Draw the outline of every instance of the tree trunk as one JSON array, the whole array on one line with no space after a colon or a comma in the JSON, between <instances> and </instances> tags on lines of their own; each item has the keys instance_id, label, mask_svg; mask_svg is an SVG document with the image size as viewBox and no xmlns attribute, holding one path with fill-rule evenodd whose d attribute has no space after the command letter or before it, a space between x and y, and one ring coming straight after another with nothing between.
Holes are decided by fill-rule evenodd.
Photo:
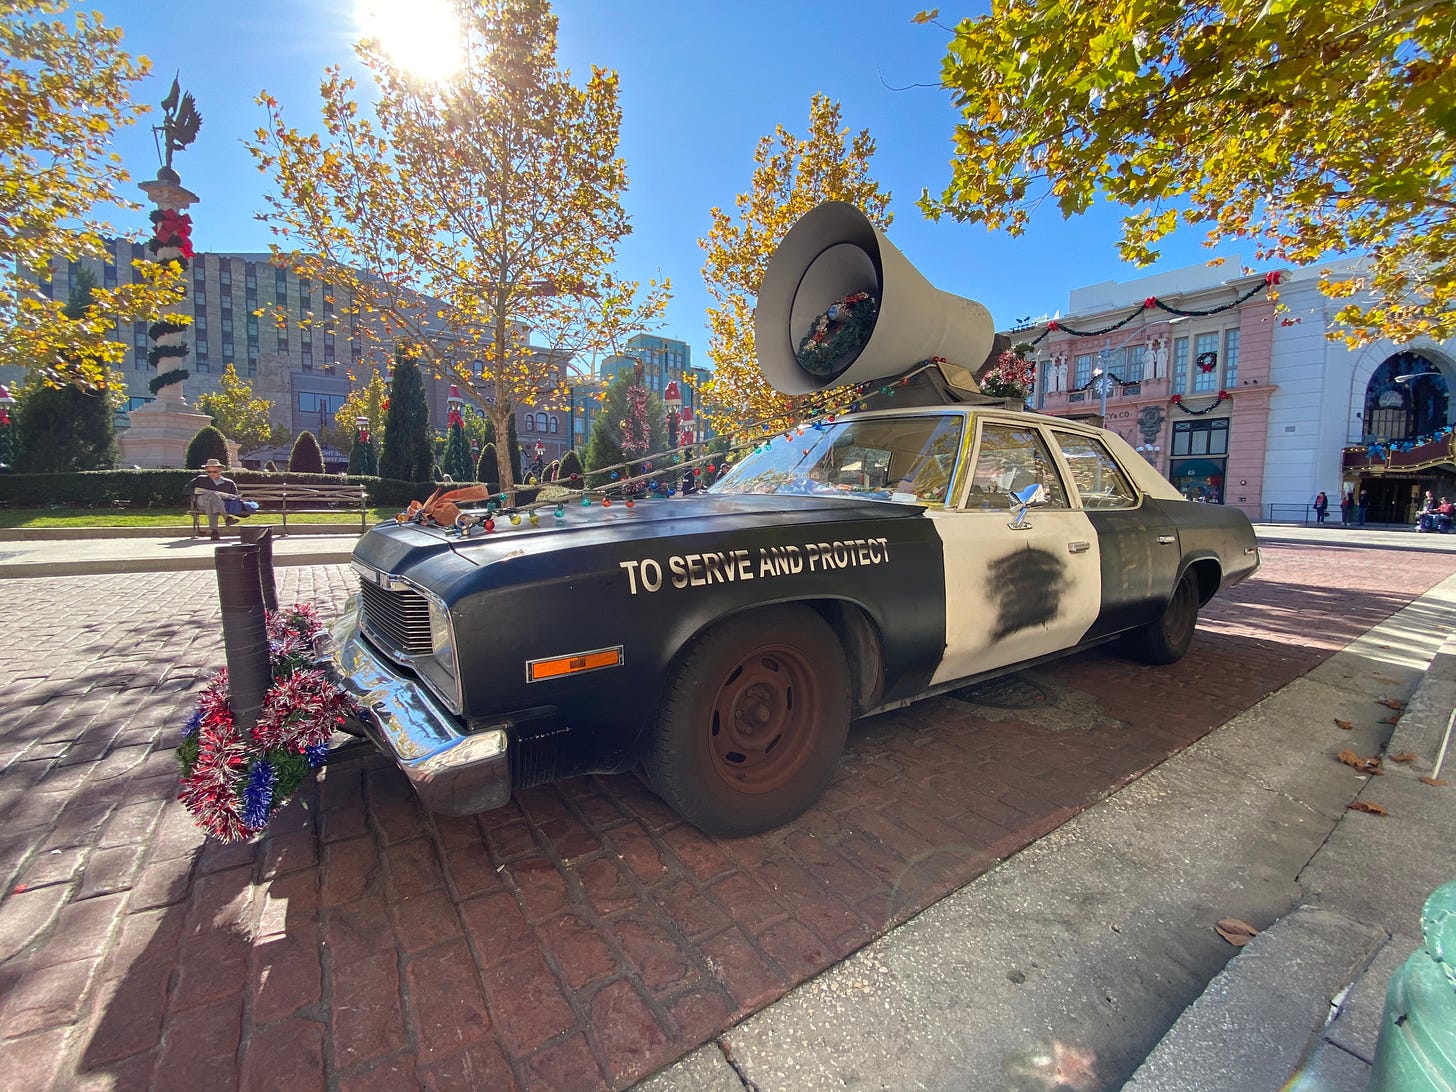
<instances>
[{"instance_id":1,"label":"tree trunk","mask_svg":"<svg viewBox=\"0 0 1456 1092\"><path fill-rule=\"evenodd\" d=\"M498 392L497 402L488 408L488 415L495 429L496 438L495 449L497 468L502 493L506 494L507 499L504 503L508 506L515 504L514 491L515 484L512 474L510 455L509 425L514 408L502 408L502 402Z\"/></svg>"}]
</instances>

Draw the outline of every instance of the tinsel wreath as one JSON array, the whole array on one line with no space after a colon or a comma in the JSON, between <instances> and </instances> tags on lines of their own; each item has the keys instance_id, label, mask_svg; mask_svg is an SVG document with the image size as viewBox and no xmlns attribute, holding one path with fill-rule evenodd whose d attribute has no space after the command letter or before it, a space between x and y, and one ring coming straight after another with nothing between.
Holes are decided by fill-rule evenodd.
<instances>
[{"instance_id":1,"label":"tinsel wreath","mask_svg":"<svg viewBox=\"0 0 1456 1092\"><path fill-rule=\"evenodd\" d=\"M324 765L333 731L358 711L357 704L322 672L310 667L314 638L325 628L310 603L268 613L267 624L272 682L255 726L245 731L233 722L226 668L218 672L205 686L196 708L182 730L183 740L176 752L182 770L178 798L209 835L225 843L247 839L265 828L273 815L293 797L310 769Z\"/></svg>"},{"instance_id":2,"label":"tinsel wreath","mask_svg":"<svg viewBox=\"0 0 1456 1092\"><path fill-rule=\"evenodd\" d=\"M838 373L840 361L862 349L873 333L879 301L862 290L838 300L814 320L809 333L802 339L795 355L799 365L814 376L831 377Z\"/></svg>"}]
</instances>

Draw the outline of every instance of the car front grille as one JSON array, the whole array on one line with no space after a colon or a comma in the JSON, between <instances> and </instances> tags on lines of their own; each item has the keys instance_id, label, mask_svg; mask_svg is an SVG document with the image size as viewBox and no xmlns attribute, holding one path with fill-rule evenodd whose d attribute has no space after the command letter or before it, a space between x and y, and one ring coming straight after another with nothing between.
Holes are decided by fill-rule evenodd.
<instances>
[{"instance_id":1,"label":"car front grille","mask_svg":"<svg viewBox=\"0 0 1456 1092\"><path fill-rule=\"evenodd\" d=\"M364 617L369 630L380 640L392 646L391 651L402 652L413 657L429 656L433 651L428 602L424 596L411 589L389 590L361 579L360 584Z\"/></svg>"}]
</instances>

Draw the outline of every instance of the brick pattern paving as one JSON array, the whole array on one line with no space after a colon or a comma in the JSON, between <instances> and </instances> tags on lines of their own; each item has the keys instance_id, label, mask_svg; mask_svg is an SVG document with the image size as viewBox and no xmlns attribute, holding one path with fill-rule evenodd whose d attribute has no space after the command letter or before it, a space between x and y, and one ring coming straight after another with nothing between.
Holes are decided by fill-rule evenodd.
<instances>
[{"instance_id":1,"label":"brick pattern paving","mask_svg":"<svg viewBox=\"0 0 1456 1092\"><path fill-rule=\"evenodd\" d=\"M364 750L337 761L253 844L225 848L205 841L176 802L173 744L200 680L223 659L213 579L209 573L13 581L10 638L0 651L0 873L0 1088L621 1088L654 1071L941 897L1300 674L1456 569L1454 556L1318 547L1269 547L1261 575L1207 613L1192 655L1174 668L1151 670L1098 651L1031 675L1054 708L993 709L948 696L857 725L837 779L821 804L792 826L756 838L718 842L683 825L632 777L588 778L523 793L507 808L471 819L436 818L419 809L398 771ZM280 599L335 609L350 587L346 568L280 569Z\"/></svg>"}]
</instances>

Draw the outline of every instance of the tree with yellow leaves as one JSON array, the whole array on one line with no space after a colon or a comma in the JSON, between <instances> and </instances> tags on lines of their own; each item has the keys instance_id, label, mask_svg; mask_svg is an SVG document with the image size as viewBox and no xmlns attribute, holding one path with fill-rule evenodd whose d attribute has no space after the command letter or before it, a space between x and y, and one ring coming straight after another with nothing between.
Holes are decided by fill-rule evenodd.
<instances>
[{"instance_id":1,"label":"tree with yellow leaves","mask_svg":"<svg viewBox=\"0 0 1456 1092\"><path fill-rule=\"evenodd\" d=\"M0 14L0 218L0 352L0 364L25 367L38 382L93 391L109 387L108 371L125 358L126 345L114 340L117 323L128 329L135 320L155 319L182 298L179 267L137 261L134 283L92 289L88 308L68 315L65 299L54 299L42 287L56 263L92 259L110 261L105 238L115 232L97 213L102 209L137 210L141 207L120 194L129 176L109 146L117 130L133 123L147 108L131 102L131 86L150 70L146 58L133 58L120 48L122 33L93 13L77 12L68 23L64 0L9 0Z\"/></svg>"},{"instance_id":2,"label":"tree with yellow leaves","mask_svg":"<svg viewBox=\"0 0 1456 1092\"><path fill-rule=\"evenodd\" d=\"M213 417L213 423L226 437L239 443L241 451L247 452L266 446L273 442L274 429L271 421L272 401L254 396L252 385L240 377L232 363L228 363L219 381L220 391L203 393L194 400L195 410Z\"/></svg>"},{"instance_id":3,"label":"tree with yellow leaves","mask_svg":"<svg viewBox=\"0 0 1456 1092\"><path fill-rule=\"evenodd\" d=\"M376 447L382 446L389 391L389 386L378 372L371 372L368 382L361 387L352 386L342 406L335 416L335 429L339 436L353 436L357 428L357 420L362 417L366 419L368 431Z\"/></svg>"},{"instance_id":4,"label":"tree with yellow leaves","mask_svg":"<svg viewBox=\"0 0 1456 1092\"><path fill-rule=\"evenodd\" d=\"M869 161L877 148L867 129L851 137L842 124L840 104L818 93L810 101L808 133L802 140L780 125L755 148L751 190L736 197L736 217L714 207L709 235L698 243L707 254L702 276L714 303L708 310L710 337L708 354L716 366L712 377L702 384L703 410L715 430L726 435L740 432L744 422L791 419L794 413L795 401L775 391L761 375L756 355L753 326L757 293L773 253L794 223L822 201L837 200L853 203L879 228L886 229L894 216L887 210L890 198L869 175Z\"/></svg>"},{"instance_id":5,"label":"tree with yellow leaves","mask_svg":"<svg viewBox=\"0 0 1456 1092\"><path fill-rule=\"evenodd\" d=\"M1421 334L1439 340L1456 336L1456 10L1449 0L1351 0L1341 5L1289 0L1227 0L1197 4L1166 0L1113 4L994 0L990 14L956 24L941 76L960 112L950 181L939 198L922 197L923 211L1020 233L1034 209L1048 201L1069 218L1105 197L1134 210L1123 220L1122 256L1141 265L1157 258L1156 244L1181 222L1207 226L1207 246L1238 237L1256 241L1259 260L1305 265L1342 253L1369 255L1366 276L1323 279L1327 295L1350 301L1337 312L1332 335L1356 346L1384 336L1403 343Z\"/></svg>"},{"instance_id":6,"label":"tree with yellow leaves","mask_svg":"<svg viewBox=\"0 0 1456 1092\"><path fill-rule=\"evenodd\" d=\"M331 68L321 83L324 135L302 133L286 124L276 100L263 93L269 121L250 146L261 170L273 174L279 191L266 217L283 243L274 247L302 274L341 288L339 317L360 316L359 336L417 345L425 368L468 391L504 437L516 405L565 404L563 358L615 350L621 339L656 324L666 304L668 285L622 280L612 272L617 244L631 229L620 200L628 179L618 148L620 117L617 74L597 67L579 88L556 61L557 20L546 0L461 0L456 5L462 44L459 69L441 82L423 81L392 61L379 41L363 41L355 49L378 87L372 121L361 112L354 82ZM503 489L513 485L508 451L496 449ZM531 334L552 351L532 348Z\"/></svg>"}]
</instances>

